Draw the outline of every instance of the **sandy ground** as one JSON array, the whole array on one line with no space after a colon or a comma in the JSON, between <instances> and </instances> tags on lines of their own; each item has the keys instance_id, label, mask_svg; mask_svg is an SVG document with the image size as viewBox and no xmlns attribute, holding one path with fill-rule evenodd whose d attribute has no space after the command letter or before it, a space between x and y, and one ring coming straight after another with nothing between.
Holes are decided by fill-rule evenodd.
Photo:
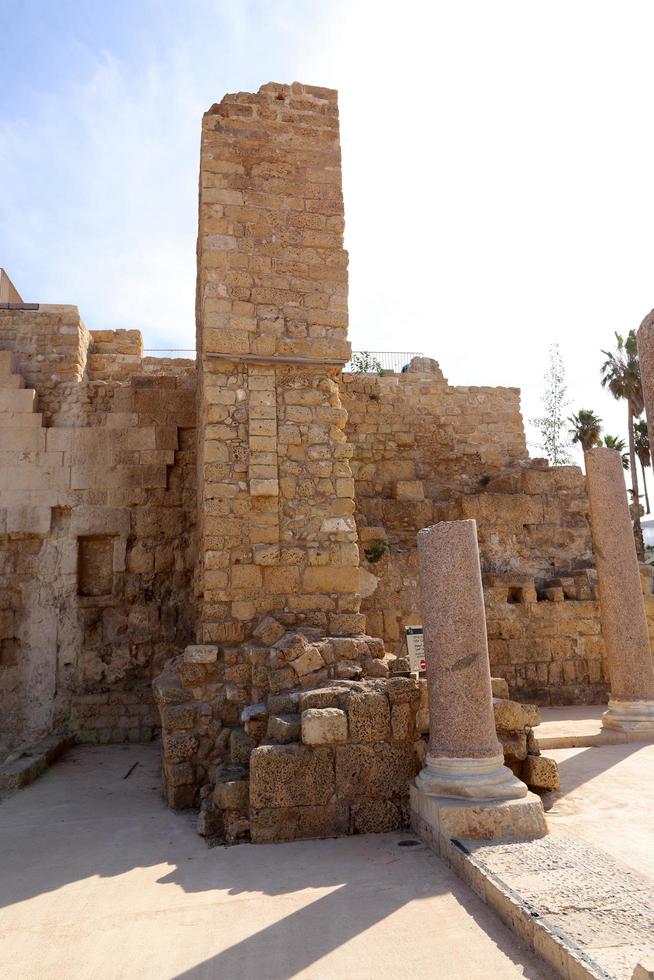
<instances>
[{"instance_id":1,"label":"sandy ground","mask_svg":"<svg viewBox=\"0 0 654 980\"><path fill-rule=\"evenodd\" d=\"M252 980L295 977L316 980L413 977L434 980L499 980L522 977L543 980L551 976L486 907L424 846L398 847L412 835L396 834L272 845L207 848L189 816L170 813L161 800L156 745L75 748L34 784L4 799L0 805L0 970L3 980L160 980L177 977L198 980Z\"/></svg>"}]
</instances>

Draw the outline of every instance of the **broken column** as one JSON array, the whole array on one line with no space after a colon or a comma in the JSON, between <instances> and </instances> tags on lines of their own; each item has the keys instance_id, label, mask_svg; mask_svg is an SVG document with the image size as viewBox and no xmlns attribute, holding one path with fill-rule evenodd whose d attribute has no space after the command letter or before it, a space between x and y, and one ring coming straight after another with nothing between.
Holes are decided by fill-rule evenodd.
<instances>
[{"instance_id":1,"label":"broken column","mask_svg":"<svg viewBox=\"0 0 654 980\"><path fill-rule=\"evenodd\" d=\"M418 532L420 591L429 700L430 739L425 766L417 778L411 792L412 814L415 828L441 849L443 840L453 837L516 837L540 835L546 832L542 804L503 763L503 753L495 731L483 595L475 520L440 523Z\"/></svg>"},{"instance_id":2,"label":"broken column","mask_svg":"<svg viewBox=\"0 0 654 980\"><path fill-rule=\"evenodd\" d=\"M621 458L617 451L605 448L596 448L585 453L586 473L600 600L600 617L607 658L611 692L608 711L603 716L603 727L623 730L654 731L654 666L650 649L647 624Z\"/></svg>"}]
</instances>

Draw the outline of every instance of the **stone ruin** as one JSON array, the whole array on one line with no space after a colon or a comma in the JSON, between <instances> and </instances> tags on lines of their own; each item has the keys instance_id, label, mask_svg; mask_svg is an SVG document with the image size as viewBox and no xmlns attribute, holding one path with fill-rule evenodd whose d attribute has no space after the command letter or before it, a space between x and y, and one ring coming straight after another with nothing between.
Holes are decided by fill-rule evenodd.
<instances>
[{"instance_id":1,"label":"stone ruin","mask_svg":"<svg viewBox=\"0 0 654 980\"><path fill-rule=\"evenodd\" d=\"M403 629L421 622L416 534L436 522L476 521L497 732L508 768L535 789L555 787L558 774L539 754L531 729L539 722L536 704L596 703L608 697L608 671L584 481L578 467L556 467L528 457L517 388L450 387L434 359L417 357L402 374L349 373L347 269L336 91L306 85L272 85L226 97L202 118L195 360L146 357L138 330L87 330L76 307L23 303L15 293L0 306L0 747L10 750L54 731L95 743L149 740L161 732L164 791L171 807L201 806L200 832L263 841L398 828L408 821L409 782L425 763L429 725L426 682L409 675ZM651 568L640 570L647 629L654 632Z\"/></svg>"}]
</instances>

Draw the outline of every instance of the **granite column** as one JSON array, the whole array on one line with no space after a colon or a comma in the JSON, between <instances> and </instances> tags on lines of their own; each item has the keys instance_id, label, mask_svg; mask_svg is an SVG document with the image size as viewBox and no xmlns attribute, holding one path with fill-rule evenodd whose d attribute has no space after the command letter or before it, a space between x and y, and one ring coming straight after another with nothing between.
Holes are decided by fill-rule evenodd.
<instances>
[{"instance_id":1,"label":"granite column","mask_svg":"<svg viewBox=\"0 0 654 980\"><path fill-rule=\"evenodd\" d=\"M608 448L595 448L585 453L586 477L590 507L592 533L598 580L602 631L605 645L611 691L608 710L603 717L603 727L628 731L654 731L654 670L639 571L620 453Z\"/></svg>"},{"instance_id":2,"label":"granite column","mask_svg":"<svg viewBox=\"0 0 654 980\"><path fill-rule=\"evenodd\" d=\"M484 604L475 520L440 523L422 530L417 535L421 604L429 700L430 736L426 763L415 784L427 794L467 799L515 799L527 795L527 788L504 764L502 749L495 731Z\"/></svg>"}]
</instances>

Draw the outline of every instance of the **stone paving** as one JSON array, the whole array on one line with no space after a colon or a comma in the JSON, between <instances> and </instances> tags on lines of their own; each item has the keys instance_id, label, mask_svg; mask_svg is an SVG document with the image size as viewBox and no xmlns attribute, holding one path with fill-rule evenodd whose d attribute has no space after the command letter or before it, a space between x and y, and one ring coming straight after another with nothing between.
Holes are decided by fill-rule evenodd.
<instances>
[{"instance_id":1,"label":"stone paving","mask_svg":"<svg viewBox=\"0 0 654 980\"><path fill-rule=\"evenodd\" d=\"M482 870L516 893L532 915L559 934L576 953L589 958L598 967L595 975L620 980L629 980L637 963L647 955L654 955L654 886L634 870L616 861L604 851L571 838L553 834L540 840L506 843L465 841L465 847Z\"/></svg>"}]
</instances>

